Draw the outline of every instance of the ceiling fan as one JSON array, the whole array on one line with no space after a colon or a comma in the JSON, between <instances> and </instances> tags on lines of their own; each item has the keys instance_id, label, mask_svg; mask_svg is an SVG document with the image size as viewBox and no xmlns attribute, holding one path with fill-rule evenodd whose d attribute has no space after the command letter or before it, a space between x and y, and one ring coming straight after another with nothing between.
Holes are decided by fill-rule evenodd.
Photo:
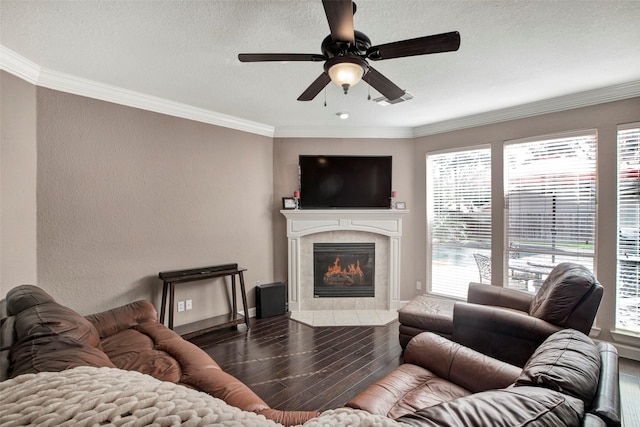
<instances>
[{"instance_id":1,"label":"ceiling fan","mask_svg":"<svg viewBox=\"0 0 640 427\"><path fill-rule=\"evenodd\" d=\"M403 96L406 92L368 64L367 60L374 61L459 50L460 36L457 31L422 37L372 46L369 38L361 32L354 30L353 17L356 11L356 4L349 0L322 0L331 34L322 41L321 48L322 54L287 53L240 53L237 58L242 62L305 61L319 62L324 61L324 72L298 97L298 101L311 101L331 81L342 87L346 95L350 87L358 83L361 79L365 81L389 100L395 100Z\"/></svg>"}]
</instances>

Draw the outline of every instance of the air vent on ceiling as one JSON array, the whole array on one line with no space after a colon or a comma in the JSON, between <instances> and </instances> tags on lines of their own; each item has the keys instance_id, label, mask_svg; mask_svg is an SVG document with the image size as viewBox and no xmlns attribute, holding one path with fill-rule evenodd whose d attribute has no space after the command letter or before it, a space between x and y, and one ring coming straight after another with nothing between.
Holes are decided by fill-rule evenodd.
<instances>
[{"instance_id":1,"label":"air vent on ceiling","mask_svg":"<svg viewBox=\"0 0 640 427\"><path fill-rule=\"evenodd\" d=\"M378 98L372 100L382 106L386 106L390 105L395 104L413 99L413 97L409 92L405 92L404 95L398 98L393 100L389 100L389 99L383 96Z\"/></svg>"}]
</instances>

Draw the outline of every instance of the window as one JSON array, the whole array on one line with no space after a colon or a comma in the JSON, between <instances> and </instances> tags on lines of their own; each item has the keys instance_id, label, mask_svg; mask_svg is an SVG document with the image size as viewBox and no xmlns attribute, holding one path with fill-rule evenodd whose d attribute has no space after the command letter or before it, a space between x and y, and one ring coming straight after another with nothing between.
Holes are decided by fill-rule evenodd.
<instances>
[{"instance_id":1,"label":"window","mask_svg":"<svg viewBox=\"0 0 640 427\"><path fill-rule=\"evenodd\" d=\"M427 214L428 244L429 288L432 293L461 298L466 298L469 281L478 282L480 278L474 254L490 255L491 235L491 160L489 147L452 152L427 155Z\"/></svg>"},{"instance_id":2,"label":"window","mask_svg":"<svg viewBox=\"0 0 640 427\"><path fill-rule=\"evenodd\" d=\"M553 267L558 263L570 261L580 263L593 270L596 211L596 170L597 136L595 130L557 136L515 141L505 145L505 186L507 214L507 243L509 286L535 292Z\"/></svg>"},{"instance_id":3,"label":"window","mask_svg":"<svg viewBox=\"0 0 640 427\"><path fill-rule=\"evenodd\" d=\"M625 329L640 333L640 289L639 285L640 277L640 235L640 123L619 127L617 145L617 164L618 168L617 177L618 244L617 255L617 305L616 328Z\"/></svg>"}]
</instances>

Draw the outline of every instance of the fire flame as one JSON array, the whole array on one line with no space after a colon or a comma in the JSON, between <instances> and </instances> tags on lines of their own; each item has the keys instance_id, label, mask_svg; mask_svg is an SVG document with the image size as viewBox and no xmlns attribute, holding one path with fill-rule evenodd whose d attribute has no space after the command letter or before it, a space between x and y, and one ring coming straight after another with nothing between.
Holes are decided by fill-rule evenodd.
<instances>
[{"instance_id":1,"label":"fire flame","mask_svg":"<svg viewBox=\"0 0 640 427\"><path fill-rule=\"evenodd\" d=\"M340 258L337 256L333 264L328 266L327 274L331 275L336 274L341 274L358 275L363 276L364 274L360 267L360 262L358 258L356 265L350 263L346 269L342 269L340 265Z\"/></svg>"}]
</instances>

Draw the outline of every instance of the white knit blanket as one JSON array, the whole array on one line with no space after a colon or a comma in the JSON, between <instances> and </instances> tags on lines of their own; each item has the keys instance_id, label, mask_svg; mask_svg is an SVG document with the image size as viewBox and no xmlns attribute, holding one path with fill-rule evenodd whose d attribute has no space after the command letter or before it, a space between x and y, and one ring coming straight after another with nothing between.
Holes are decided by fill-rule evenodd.
<instances>
[{"instance_id":1,"label":"white knit blanket","mask_svg":"<svg viewBox=\"0 0 640 427\"><path fill-rule=\"evenodd\" d=\"M245 412L205 393L168 382L162 382L150 376L136 372L110 368L79 367L61 372L46 372L35 374L26 374L0 383L0 426L160 426L281 426L276 423L252 412ZM351 409L343 408L324 412L320 417L305 422L304 427L337 426L356 426L360 427L377 426L399 426L403 425L390 419Z\"/></svg>"}]
</instances>

